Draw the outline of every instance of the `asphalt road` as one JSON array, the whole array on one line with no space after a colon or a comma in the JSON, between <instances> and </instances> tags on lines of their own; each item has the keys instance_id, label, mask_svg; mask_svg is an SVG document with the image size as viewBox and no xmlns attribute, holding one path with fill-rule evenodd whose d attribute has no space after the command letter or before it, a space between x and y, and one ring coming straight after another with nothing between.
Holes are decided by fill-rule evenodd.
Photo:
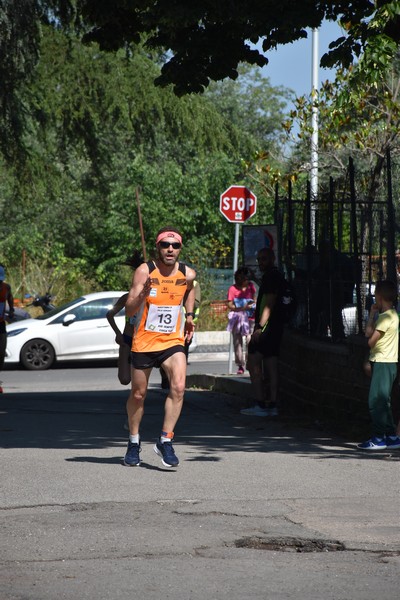
<instances>
[{"instance_id":1,"label":"asphalt road","mask_svg":"<svg viewBox=\"0 0 400 600\"><path fill-rule=\"evenodd\" d=\"M43 371L28 371L20 367L8 366L0 375L5 392L12 393L33 390L37 391L112 390L120 391L129 389L129 386L121 386L118 380L116 363L112 361L93 362L89 361L79 361L81 362L60 363L54 368ZM190 359L187 369L188 374L196 373L223 374L228 372L228 360L214 360L210 354L203 360L196 356ZM150 378L150 386L159 387L161 379L158 369L154 369Z\"/></svg>"},{"instance_id":2,"label":"asphalt road","mask_svg":"<svg viewBox=\"0 0 400 600\"><path fill-rule=\"evenodd\" d=\"M240 398L199 390L188 390L174 445L181 462L178 469L165 469L152 448L162 420L165 393L156 381L150 385L142 431L142 467L130 468L122 466L127 434L124 429L126 390L119 385L114 367L58 368L41 374L9 369L2 374L6 391L0 398L0 526L2 534L0 548L0 600L162 600L244 600L368 600L397 597L400 584L400 528L399 523L400 453L361 454L349 443L282 417L273 421L242 416L237 408ZM213 372L216 366L208 363L189 367Z\"/></svg>"}]
</instances>

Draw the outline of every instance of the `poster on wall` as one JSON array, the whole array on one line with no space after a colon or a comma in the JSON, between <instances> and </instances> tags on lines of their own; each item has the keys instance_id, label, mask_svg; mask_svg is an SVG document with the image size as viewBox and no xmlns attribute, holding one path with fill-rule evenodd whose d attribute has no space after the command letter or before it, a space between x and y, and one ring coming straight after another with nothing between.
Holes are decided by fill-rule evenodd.
<instances>
[{"instance_id":1,"label":"poster on wall","mask_svg":"<svg viewBox=\"0 0 400 600\"><path fill-rule=\"evenodd\" d=\"M243 225L243 263L244 265L253 269L257 268L257 263L256 259L258 250L265 247L274 249L276 259L276 265L279 265L278 240L277 225Z\"/></svg>"}]
</instances>

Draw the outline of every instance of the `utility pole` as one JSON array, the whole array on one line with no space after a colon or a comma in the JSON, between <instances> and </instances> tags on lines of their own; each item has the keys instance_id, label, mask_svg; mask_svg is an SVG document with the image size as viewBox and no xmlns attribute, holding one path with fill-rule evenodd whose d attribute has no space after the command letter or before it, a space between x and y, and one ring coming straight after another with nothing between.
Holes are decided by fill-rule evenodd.
<instances>
[{"instance_id":1,"label":"utility pole","mask_svg":"<svg viewBox=\"0 0 400 600\"><path fill-rule=\"evenodd\" d=\"M312 70L311 93L313 105L312 106L312 125L311 148L311 171L310 175L311 193L311 244L316 245L316 227L315 223L316 211L316 202L318 198L318 106L319 80L319 34L318 29L312 29Z\"/></svg>"}]
</instances>

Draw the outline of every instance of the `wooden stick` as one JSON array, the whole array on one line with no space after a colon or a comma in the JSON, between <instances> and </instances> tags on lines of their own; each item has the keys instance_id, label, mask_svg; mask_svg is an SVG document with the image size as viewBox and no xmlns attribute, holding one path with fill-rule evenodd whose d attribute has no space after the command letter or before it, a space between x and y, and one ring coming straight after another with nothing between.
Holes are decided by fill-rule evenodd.
<instances>
[{"instance_id":1,"label":"wooden stick","mask_svg":"<svg viewBox=\"0 0 400 600\"><path fill-rule=\"evenodd\" d=\"M147 262L147 257L145 241L143 228L141 212L140 204L139 191L139 187L136 187L136 191L137 209L138 213L139 225L140 229L142 246L144 261Z\"/></svg>"}]
</instances>

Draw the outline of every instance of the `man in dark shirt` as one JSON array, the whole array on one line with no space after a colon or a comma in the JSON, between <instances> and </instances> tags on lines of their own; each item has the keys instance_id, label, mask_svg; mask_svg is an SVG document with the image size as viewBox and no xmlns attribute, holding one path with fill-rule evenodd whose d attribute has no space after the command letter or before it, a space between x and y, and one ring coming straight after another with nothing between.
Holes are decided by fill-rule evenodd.
<instances>
[{"instance_id":1,"label":"man in dark shirt","mask_svg":"<svg viewBox=\"0 0 400 600\"><path fill-rule=\"evenodd\" d=\"M256 400L255 406L241 410L242 414L253 416L277 416L278 412L277 404L278 396L278 360L284 325L284 319L282 299L282 293L284 282L284 278L275 266L275 255L273 250L269 248L263 248L258 251L257 260L262 277L258 294L255 316L255 329L248 348L248 366ZM269 385L269 397L267 402L266 393L266 385L267 381Z\"/></svg>"}]
</instances>

